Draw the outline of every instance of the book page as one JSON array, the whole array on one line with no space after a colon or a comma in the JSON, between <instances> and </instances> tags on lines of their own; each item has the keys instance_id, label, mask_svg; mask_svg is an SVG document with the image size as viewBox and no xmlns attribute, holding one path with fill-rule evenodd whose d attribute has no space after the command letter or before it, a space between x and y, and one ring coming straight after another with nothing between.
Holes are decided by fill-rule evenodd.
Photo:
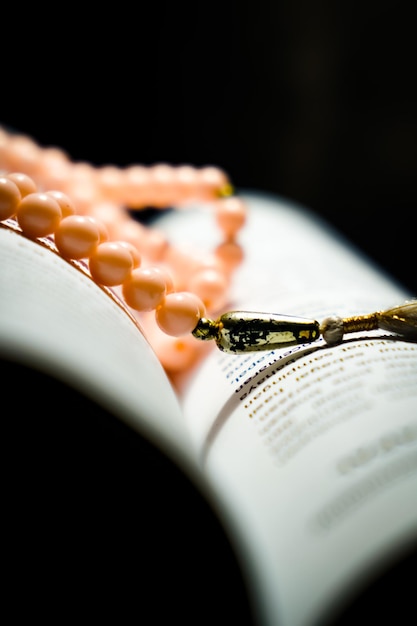
<instances>
[{"instance_id":1,"label":"book page","mask_svg":"<svg viewBox=\"0 0 417 626\"><path fill-rule=\"evenodd\" d=\"M82 262L65 261L53 249L53 245L45 246L24 237L5 223L0 229L0 346L2 356L22 361L27 365L39 368L79 390L121 418L182 465L196 473L194 459L178 400L159 361L145 338L139 325L111 291L100 287L82 270Z\"/></svg>"},{"instance_id":2,"label":"book page","mask_svg":"<svg viewBox=\"0 0 417 626\"><path fill-rule=\"evenodd\" d=\"M261 621L267 625L307 626L339 607L347 596L378 571L399 549L417 538L417 344L396 339L380 330L346 336L340 345L329 347L323 341L244 355L228 355L214 349L184 385L181 400L197 454L223 507L224 514L237 540ZM391 307L412 297L303 208L271 197L248 193L249 221L241 238L245 251L245 262L235 277L230 308L273 312L322 320L327 315L345 316L369 313ZM218 234L212 224L212 217L204 209L192 215L168 215L160 223L178 244L200 237L199 246L213 246Z\"/></svg>"}]
</instances>

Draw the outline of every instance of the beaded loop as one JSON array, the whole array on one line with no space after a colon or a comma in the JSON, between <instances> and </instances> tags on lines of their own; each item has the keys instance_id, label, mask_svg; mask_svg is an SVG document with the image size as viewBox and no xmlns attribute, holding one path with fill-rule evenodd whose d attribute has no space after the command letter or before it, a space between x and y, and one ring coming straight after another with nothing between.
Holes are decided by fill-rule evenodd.
<instances>
[{"instance_id":1,"label":"beaded loop","mask_svg":"<svg viewBox=\"0 0 417 626\"><path fill-rule=\"evenodd\" d=\"M112 165L95 167L85 162L73 163L64 150L54 147L44 148L28 137L9 133L0 127L0 222L14 217L23 234L30 238L53 237L58 251L63 258L69 260L84 260L93 280L100 285L115 288L146 330L146 335L168 373L189 368L207 348L193 336L192 332L206 312L219 310L226 301L231 275L244 257L236 236L245 223L246 213L244 203L232 194L233 190L226 174L218 167L208 166L199 169L189 165L172 166L162 162L149 167L135 163L123 169ZM224 237L209 259L205 260L174 247L157 228L146 226L131 216L130 212L149 207L160 209L167 207L185 208L193 202L213 203L215 219Z\"/></svg>"},{"instance_id":2,"label":"beaded loop","mask_svg":"<svg viewBox=\"0 0 417 626\"><path fill-rule=\"evenodd\" d=\"M55 237L55 249L67 260L84 259L94 281L100 285L119 289L127 306L138 316L150 342L168 374L176 374L191 367L207 349L207 344L213 340L221 350L234 354L273 349L290 345L315 342L321 336L328 345L333 346L341 342L345 333L383 330L413 341L417 341L417 301L407 302L388 310L346 318L330 317L322 322L267 313L232 311L223 314L215 321L205 315L221 308L225 301L232 273L243 260L243 252L237 240L237 234L246 222L246 210L241 200L235 196L225 174L217 168L209 167L198 170L189 166L174 167L160 163L150 168L134 165L123 170L110 166L95 168L87 163L72 163L64 152L55 148L43 149L27 138L10 134L0 128L0 221L14 220L13 230L31 239ZM208 260L175 248L157 229L147 227L131 218L127 209L138 209L148 206L160 208L170 205L184 206L192 199L213 202L215 209L215 217L224 237Z\"/></svg>"}]
</instances>

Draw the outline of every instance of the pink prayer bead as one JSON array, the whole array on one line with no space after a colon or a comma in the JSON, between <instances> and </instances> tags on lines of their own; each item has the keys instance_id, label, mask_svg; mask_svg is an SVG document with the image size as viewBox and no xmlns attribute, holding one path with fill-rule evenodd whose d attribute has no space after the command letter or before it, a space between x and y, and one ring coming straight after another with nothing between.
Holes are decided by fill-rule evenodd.
<instances>
[{"instance_id":1,"label":"pink prayer bead","mask_svg":"<svg viewBox=\"0 0 417 626\"><path fill-rule=\"evenodd\" d=\"M75 203L65 194L59 190L51 190L46 192L49 195L55 199L58 203L60 205L62 217L64 218L68 216L76 213Z\"/></svg>"},{"instance_id":2,"label":"pink prayer bead","mask_svg":"<svg viewBox=\"0 0 417 626\"><path fill-rule=\"evenodd\" d=\"M147 237L147 233L148 229L143 225L136 221L128 219L118 222L116 230L117 238L131 243L133 245L144 255L144 251L143 247Z\"/></svg>"},{"instance_id":3,"label":"pink prayer bead","mask_svg":"<svg viewBox=\"0 0 417 626\"><path fill-rule=\"evenodd\" d=\"M127 167L124 171L124 184L121 199L125 205L133 209L141 209L149 205L150 198L149 194L150 182L150 175L149 168L142 165L134 165Z\"/></svg>"},{"instance_id":4,"label":"pink prayer bead","mask_svg":"<svg viewBox=\"0 0 417 626\"><path fill-rule=\"evenodd\" d=\"M43 237L54 233L58 227L61 220L61 209L57 201L52 197L45 193L30 193L21 200L16 212L16 218L24 234L32 238Z\"/></svg>"},{"instance_id":5,"label":"pink prayer bead","mask_svg":"<svg viewBox=\"0 0 417 626\"><path fill-rule=\"evenodd\" d=\"M87 183L73 184L69 182L64 185L63 190L66 193L73 199L78 214L89 214L92 206L97 200L97 196L95 187Z\"/></svg>"},{"instance_id":6,"label":"pink prayer bead","mask_svg":"<svg viewBox=\"0 0 417 626\"><path fill-rule=\"evenodd\" d=\"M141 256L138 250L131 242L127 241L119 241L118 243L129 251L132 257L133 265L133 269L134 269L138 268L141 264Z\"/></svg>"},{"instance_id":7,"label":"pink prayer bead","mask_svg":"<svg viewBox=\"0 0 417 626\"><path fill-rule=\"evenodd\" d=\"M175 171L173 167L164 163L160 163L150 167L150 183L152 191L152 205L156 208L165 208L173 205L176 201L178 195L178 191L176 185Z\"/></svg>"},{"instance_id":8,"label":"pink prayer bead","mask_svg":"<svg viewBox=\"0 0 417 626\"><path fill-rule=\"evenodd\" d=\"M22 198L30 193L34 193L38 190L36 184L33 179L29 176L23 173L19 172L12 172L7 174L7 178L13 181L18 187L20 191Z\"/></svg>"},{"instance_id":9,"label":"pink prayer bead","mask_svg":"<svg viewBox=\"0 0 417 626\"><path fill-rule=\"evenodd\" d=\"M172 277L172 275L169 269L162 266L154 266L156 267L152 267L153 271L154 271L163 275L166 285L166 293L168 294L173 292L174 290L174 281Z\"/></svg>"},{"instance_id":10,"label":"pink prayer bead","mask_svg":"<svg viewBox=\"0 0 417 626\"><path fill-rule=\"evenodd\" d=\"M199 174L196 168L190 165L179 165L176 170L176 174L178 194L178 203L185 204L191 200L195 200L198 198Z\"/></svg>"},{"instance_id":11,"label":"pink prayer bead","mask_svg":"<svg viewBox=\"0 0 417 626\"><path fill-rule=\"evenodd\" d=\"M35 178L42 181L42 185L44 190L48 188L56 188L61 189L61 187L70 177L72 170L70 161L65 151L57 147L52 146L39 149L40 155L34 173Z\"/></svg>"},{"instance_id":12,"label":"pink prayer bead","mask_svg":"<svg viewBox=\"0 0 417 626\"><path fill-rule=\"evenodd\" d=\"M168 265L173 273L177 290L186 290L186 286L192 275L202 267L202 261L194 256L188 251L183 250L176 246L170 245L166 250L163 259Z\"/></svg>"},{"instance_id":13,"label":"pink prayer bead","mask_svg":"<svg viewBox=\"0 0 417 626\"><path fill-rule=\"evenodd\" d=\"M102 196L111 201L119 202L122 188L124 183L121 169L113 165L105 165L97 169L96 178L99 191L102 195Z\"/></svg>"},{"instance_id":14,"label":"pink prayer bead","mask_svg":"<svg viewBox=\"0 0 417 626\"><path fill-rule=\"evenodd\" d=\"M88 219L94 223L97 227L99 231L100 239L100 243L102 243L109 240L110 239L109 234L107 227L107 225L97 218L91 215L87 215Z\"/></svg>"},{"instance_id":15,"label":"pink prayer bead","mask_svg":"<svg viewBox=\"0 0 417 626\"><path fill-rule=\"evenodd\" d=\"M77 212L82 213L89 213L89 209L94 203L98 201L98 189L95 178L95 170L93 166L84 162L77 162L72 165L71 170L71 174L62 189L66 193L72 198L77 208Z\"/></svg>"},{"instance_id":16,"label":"pink prayer bead","mask_svg":"<svg viewBox=\"0 0 417 626\"><path fill-rule=\"evenodd\" d=\"M215 255L222 266L225 273L230 276L243 261L244 257L244 252L242 246L234 240L226 241L218 245L215 251Z\"/></svg>"},{"instance_id":17,"label":"pink prayer bead","mask_svg":"<svg viewBox=\"0 0 417 626\"><path fill-rule=\"evenodd\" d=\"M55 146L49 146L41 149L40 152L39 168L39 173L47 174L49 169L54 169L56 165L70 164L70 160L68 155L65 150L59 147Z\"/></svg>"},{"instance_id":18,"label":"pink prayer bead","mask_svg":"<svg viewBox=\"0 0 417 626\"><path fill-rule=\"evenodd\" d=\"M111 239L124 239L124 237L120 237L119 231L123 224L132 222L131 221L126 211L112 202L105 201L101 201L91 205L88 210L88 214L104 225L108 234Z\"/></svg>"},{"instance_id":19,"label":"pink prayer bead","mask_svg":"<svg viewBox=\"0 0 417 626\"><path fill-rule=\"evenodd\" d=\"M5 220L15 215L18 206L21 200L21 194L17 185L11 180L4 176L0 176L0 221Z\"/></svg>"},{"instance_id":20,"label":"pink prayer bead","mask_svg":"<svg viewBox=\"0 0 417 626\"><path fill-rule=\"evenodd\" d=\"M218 269L208 267L202 269L192 276L187 285L188 290L195 294L201 299L208 310L217 310L225 303L229 282L224 275Z\"/></svg>"},{"instance_id":21,"label":"pink prayer bead","mask_svg":"<svg viewBox=\"0 0 417 626\"><path fill-rule=\"evenodd\" d=\"M212 200L219 197L223 189L227 188L229 181L227 176L220 168L213 166L205 166L199 170L199 177L200 197L204 200Z\"/></svg>"},{"instance_id":22,"label":"pink prayer bead","mask_svg":"<svg viewBox=\"0 0 417 626\"><path fill-rule=\"evenodd\" d=\"M177 377L181 377L182 372L186 371L193 367L202 356L210 351L213 347L211 342L203 342L198 340L191 335L187 335L179 337L169 336L162 331L155 322L155 316L150 313L141 313L139 318L146 337L161 363L174 385L180 384Z\"/></svg>"},{"instance_id":23,"label":"pink prayer bead","mask_svg":"<svg viewBox=\"0 0 417 626\"><path fill-rule=\"evenodd\" d=\"M159 268L138 268L133 270L127 279L123 282L122 289L123 296L127 305L138 311L151 311L157 308L163 301L170 285L170 280L166 273Z\"/></svg>"},{"instance_id":24,"label":"pink prayer bead","mask_svg":"<svg viewBox=\"0 0 417 626\"><path fill-rule=\"evenodd\" d=\"M131 252L125 247L117 242L103 242L97 246L89 260L89 266L90 272L93 278L97 283L108 286L114 286L122 284L127 278L133 267L133 261Z\"/></svg>"},{"instance_id":25,"label":"pink prayer bead","mask_svg":"<svg viewBox=\"0 0 417 626\"><path fill-rule=\"evenodd\" d=\"M86 184L94 186L97 190L96 175L97 170L92 164L85 161L79 161L72 164L71 173L71 182L75 185L81 184Z\"/></svg>"},{"instance_id":26,"label":"pink prayer bead","mask_svg":"<svg viewBox=\"0 0 417 626\"><path fill-rule=\"evenodd\" d=\"M177 374L185 371L189 371L192 366L196 364L206 346L205 342L200 342L192 336L174 337L170 336L163 334L156 338L150 337L150 342L162 365L169 375Z\"/></svg>"},{"instance_id":27,"label":"pink prayer bead","mask_svg":"<svg viewBox=\"0 0 417 626\"><path fill-rule=\"evenodd\" d=\"M161 261L169 247L169 243L164 233L155 228L146 228L146 236L143 240L141 246L141 251L150 261L155 262Z\"/></svg>"},{"instance_id":28,"label":"pink prayer bead","mask_svg":"<svg viewBox=\"0 0 417 626\"><path fill-rule=\"evenodd\" d=\"M7 151L7 169L12 171L16 170L20 171L21 170L31 175L35 173L38 161L41 156L41 152L34 141L23 135L11 135L8 140Z\"/></svg>"},{"instance_id":29,"label":"pink prayer bead","mask_svg":"<svg viewBox=\"0 0 417 626\"><path fill-rule=\"evenodd\" d=\"M95 221L87 216L75 215L70 215L62 219L55 233L55 243L62 256L71 259L80 259L90 257L100 242L100 233L99 228Z\"/></svg>"},{"instance_id":30,"label":"pink prayer bead","mask_svg":"<svg viewBox=\"0 0 417 626\"><path fill-rule=\"evenodd\" d=\"M244 225L246 221L246 208L244 203L240 198L233 196L219 199L216 204L216 220L226 238L233 238Z\"/></svg>"},{"instance_id":31,"label":"pink prayer bead","mask_svg":"<svg viewBox=\"0 0 417 626\"><path fill-rule=\"evenodd\" d=\"M163 303L156 309L155 316L156 321L160 329L168 335L179 336L192 332L196 326L200 318L205 316L205 307L202 301L194 294L187 292L175 292L167 295Z\"/></svg>"},{"instance_id":32,"label":"pink prayer bead","mask_svg":"<svg viewBox=\"0 0 417 626\"><path fill-rule=\"evenodd\" d=\"M69 187L68 182L71 177L71 163L63 159L54 158L50 164L50 159L43 158L39 163L36 171L34 175L36 179L42 180L43 189L58 189L64 192L68 192ZM71 196L72 200L75 205L75 199Z\"/></svg>"}]
</instances>

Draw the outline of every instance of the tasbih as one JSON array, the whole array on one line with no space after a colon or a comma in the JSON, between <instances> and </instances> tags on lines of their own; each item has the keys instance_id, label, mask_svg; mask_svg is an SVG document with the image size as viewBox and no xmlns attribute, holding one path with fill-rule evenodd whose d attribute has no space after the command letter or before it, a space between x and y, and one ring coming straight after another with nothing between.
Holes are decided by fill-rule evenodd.
<instances>
[{"instance_id":1,"label":"tasbih","mask_svg":"<svg viewBox=\"0 0 417 626\"><path fill-rule=\"evenodd\" d=\"M198 348L211 339L224 352L235 354L274 349L301 343L311 343L322 337L329 346L341 343L345 333L382 329L406 339L417 340L417 301L413 300L388 310L348 318L328 317L320 324L315 320L252 311L230 311L215 319L208 317L224 307L234 271L243 260L243 252L237 238L246 221L245 203L237 196L226 174L217 167L172 166L162 163L153 166L135 165L124 168L109 166L96 167L87 163L75 163L60 149L42 147L30 138L0 128L0 222L14 220L23 236L33 239L50 237L63 259L85 261L92 279L99 285L118 289L128 309L139 315L152 336L148 315L152 311L156 325L166 340L152 343L167 373L189 369L203 352ZM148 208L183 208L196 202L212 204L222 239L212 254L204 258L176 249L159 231L132 218L130 212Z\"/></svg>"},{"instance_id":2,"label":"tasbih","mask_svg":"<svg viewBox=\"0 0 417 626\"><path fill-rule=\"evenodd\" d=\"M134 164L124 168L106 165L100 167L84 162L75 162L61 148L43 147L29 137L0 128L0 221L14 219L22 235L32 239L51 238L63 259L84 261L93 281L115 291L138 320L164 367L171 372L189 369L207 348L190 333L202 317L215 314L226 306L233 273L243 260L243 252L237 238L246 221L246 207L242 199L236 195L227 175L218 167L171 166L165 162L149 166ZM141 210L150 208L157 210L170 209L187 210L197 204L212 208L213 217L219 228L219 243L211 253L184 250L172 244L162 232L144 220L140 221Z\"/></svg>"}]
</instances>

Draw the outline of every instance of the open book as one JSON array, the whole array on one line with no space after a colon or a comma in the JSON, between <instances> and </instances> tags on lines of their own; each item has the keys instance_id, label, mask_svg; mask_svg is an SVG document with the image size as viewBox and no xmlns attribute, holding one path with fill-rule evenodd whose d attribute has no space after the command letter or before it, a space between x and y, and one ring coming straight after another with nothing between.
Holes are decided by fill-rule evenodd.
<instances>
[{"instance_id":1,"label":"open book","mask_svg":"<svg viewBox=\"0 0 417 626\"><path fill-rule=\"evenodd\" d=\"M417 536L417 344L378 330L347 335L341 344L331 347L322 342L240 355L223 354L214 346L191 373L172 384L139 326L117 301L74 266L47 248L4 226L0 228L0 349L4 378L3 419L14 424L13 439L4 443L10 452L7 483L24 471L11 495L13 580L18 579L22 603L34 587L30 602L39 612L59 597L59 616L82 610L80 597L89 603L90 618L99 607L106 614L114 586L123 579L124 591L118 588L117 605L121 613L128 604L133 618L147 624L166 623L169 614L176 623L206 623L218 615L217 623L254 623L264 626L308 626L342 621L361 596L389 572L415 555ZM389 308L414 297L308 211L279 198L250 192L243 194L249 209L248 224L241 237L246 259L234 278L229 308L281 313L320 320L329 315L350 316ZM204 206L161 216L157 224L178 244L212 247L218 237ZM386 592L367 596L375 615L383 614L389 602ZM410 583L403 576L401 594L395 596L399 613L410 605ZM221 547L214 527L218 520L227 540ZM158 483L155 457L166 471ZM105 441L98 433L103 424L111 435ZM89 517L97 504L101 513L92 521ZM113 560L127 571L109 568ZM201 521L213 514L212 527ZM237 565L232 567L226 542ZM188 550L195 556L191 570ZM209 567L211 549L216 560Z\"/></svg>"}]
</instances>

